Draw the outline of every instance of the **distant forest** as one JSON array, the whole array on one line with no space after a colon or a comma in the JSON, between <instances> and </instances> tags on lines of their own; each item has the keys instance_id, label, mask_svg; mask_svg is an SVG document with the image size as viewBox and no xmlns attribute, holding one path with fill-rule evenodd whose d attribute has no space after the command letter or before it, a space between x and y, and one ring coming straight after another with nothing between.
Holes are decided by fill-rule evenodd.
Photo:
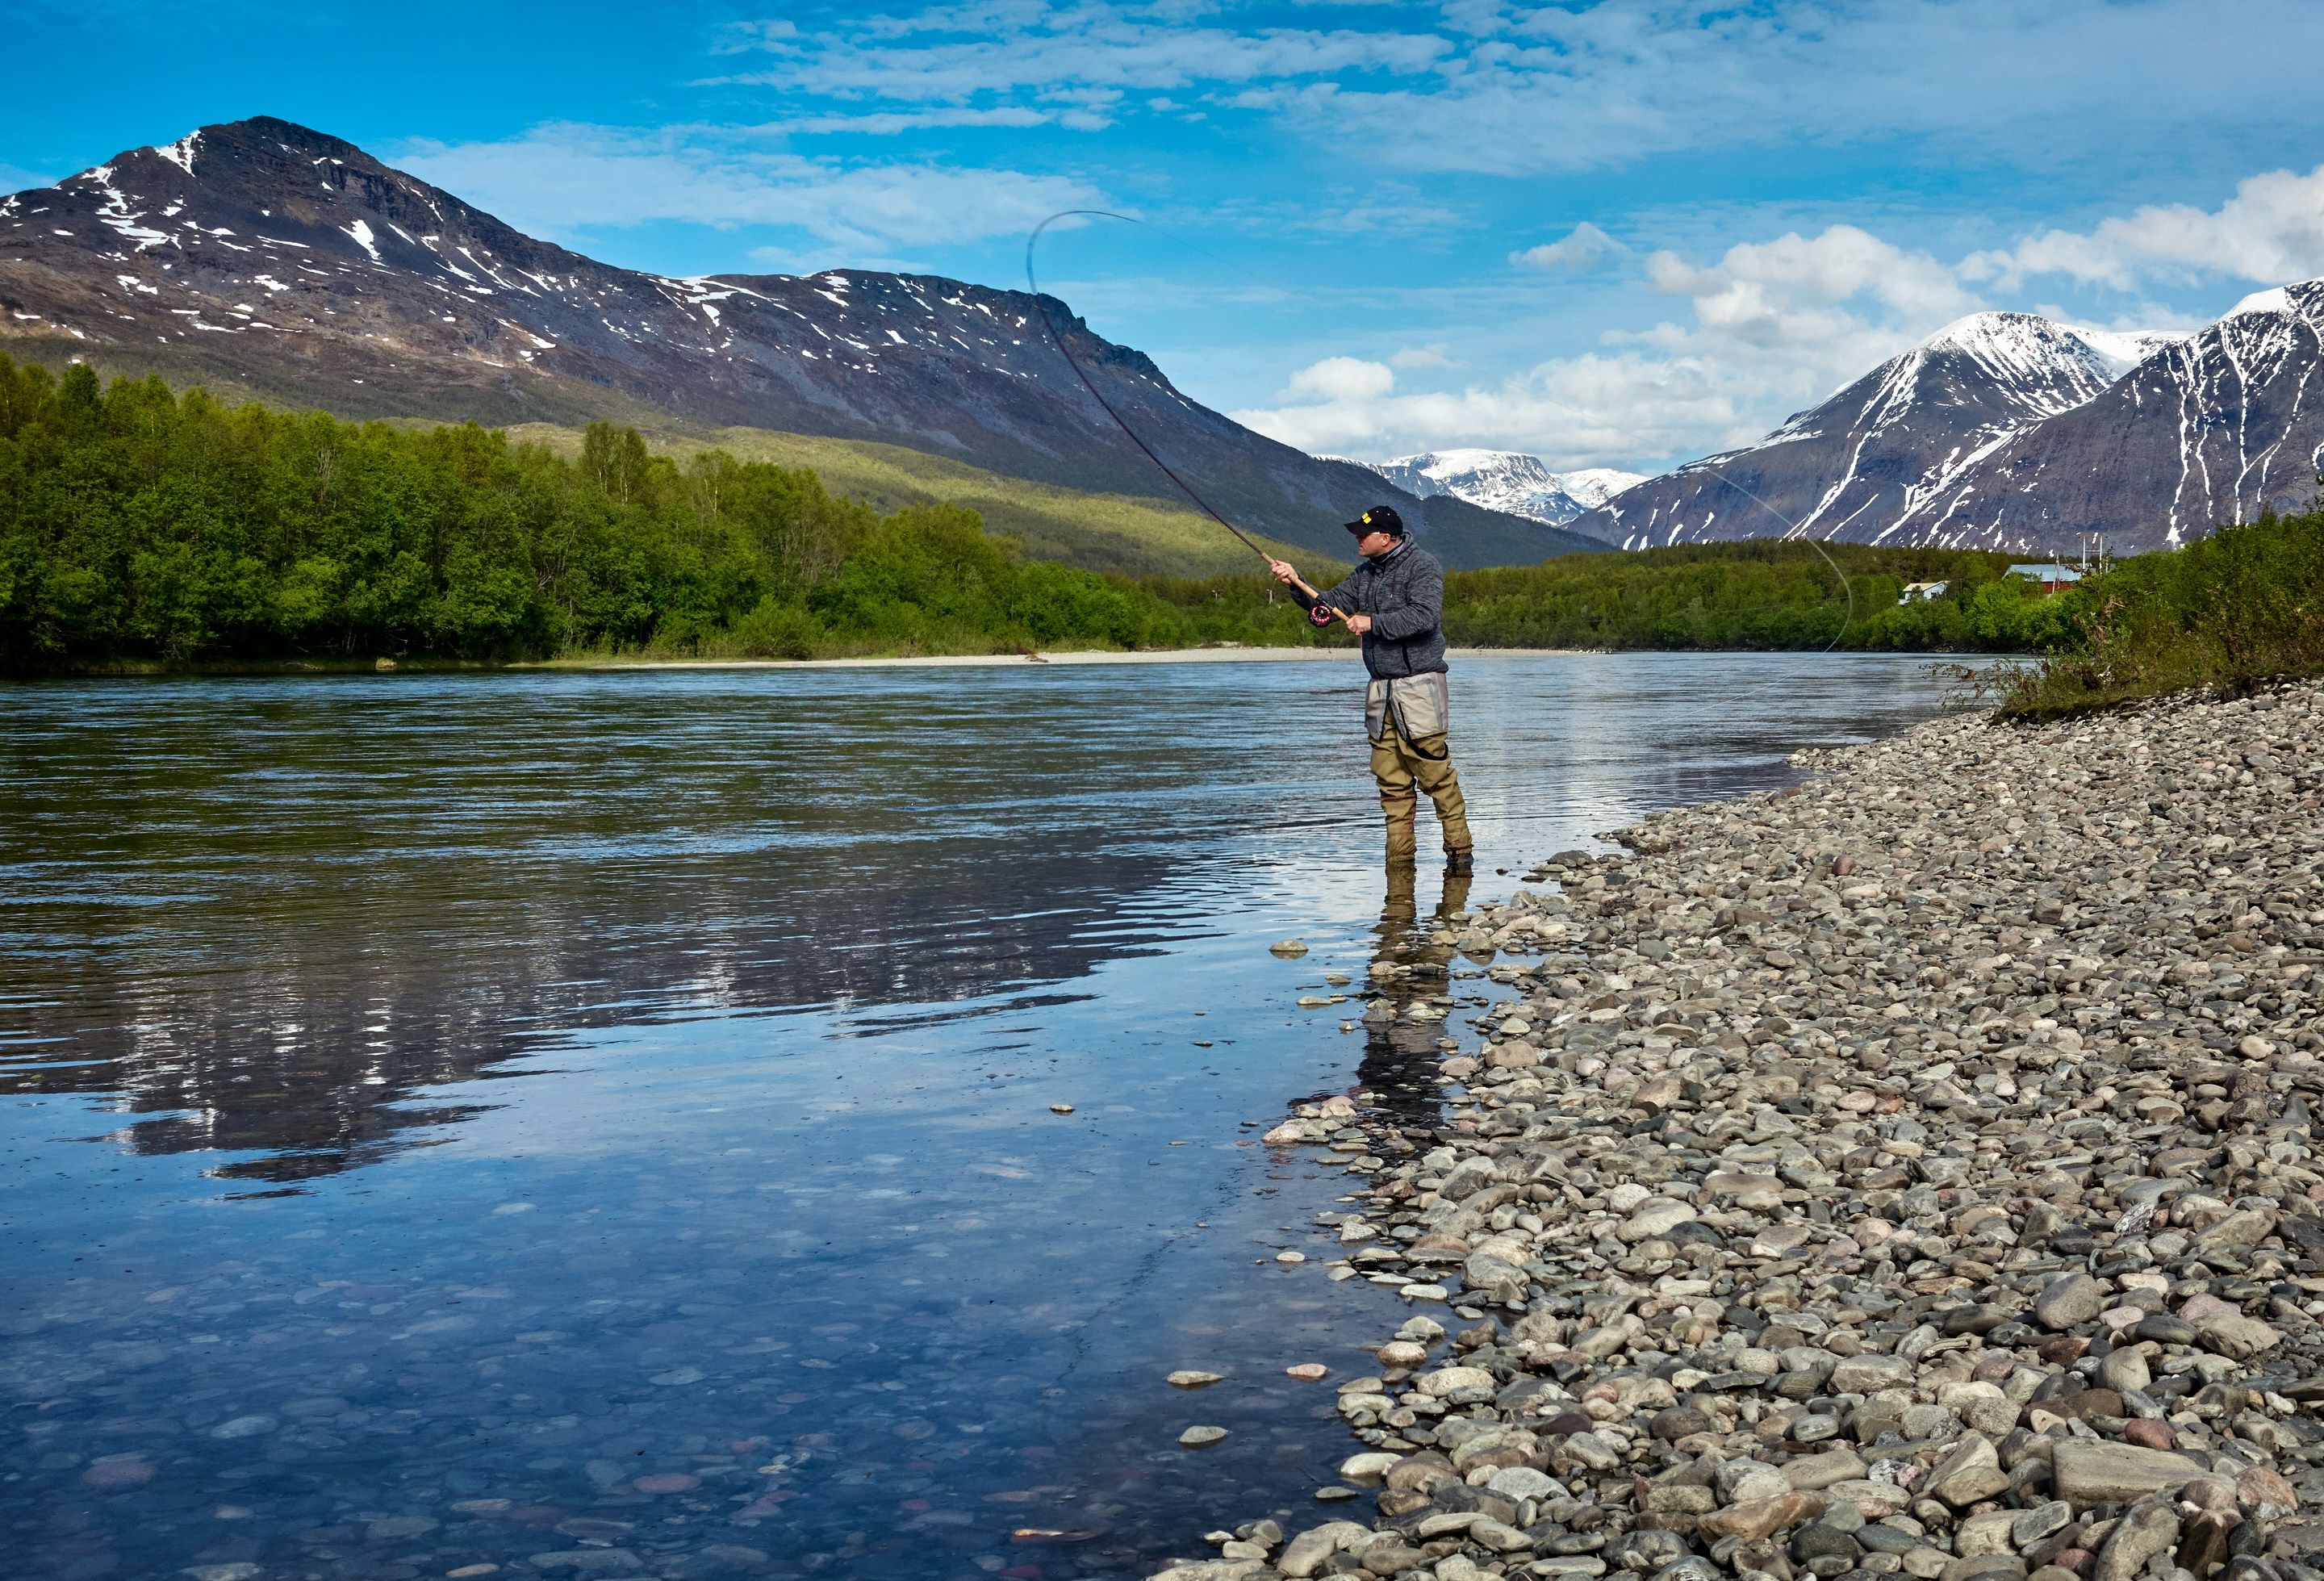
<instances>
[{"instance_id":1,"label":"distant forest","mask_svg":"<svg viewBox=\"0 0 2324 1581\"><path fill-rule=\"evenodd\" d=\"M1135 580L1028 559L968 510L934 504L884 514L827 493L814 473L708 452L680 464L651 453L635 430L595 424L575 459L470 425L414 431L174 393L157 378L103 385L86 366L61 376L0 356L0 667L17 673L122 666L394 659L503 661L581 655L780 657L1351 642L1342 631L1317 634L1263 577ZM2007 557L1950 550L1829 546L1850 578L1846 588L1812 545L1762 542L1563 557L1537 567L1453 573L1444 623L1455 644L1588 648L2050 650L2070 635L2065 603L2001 576ZM1906 581L1948 581L1940 598L1898 605Z\"/></svg>"}]
</instances>

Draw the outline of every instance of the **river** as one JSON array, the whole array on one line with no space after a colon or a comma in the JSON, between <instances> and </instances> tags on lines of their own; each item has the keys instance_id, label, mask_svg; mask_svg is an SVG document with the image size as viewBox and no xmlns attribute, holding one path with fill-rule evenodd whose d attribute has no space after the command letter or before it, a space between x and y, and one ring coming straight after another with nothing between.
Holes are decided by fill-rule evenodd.
<instances>
[{"instance_id":1,"label":"river","mask_svg":"<svg viewBox=\"0 0 2324 1581\"><path fill-rule=\"evenodd\" d=\"M12 1441L0 1463L0 1548L11 1573L54 1578L512 1576L1107 1576L1144 1574L1227 1513L1312 1523L1352 1441L1335 1421L1333 1389L1402 1318L1388 1291L1326 1280L1341 1177L1257 1142L1290 1101L1366 1086L1430 1120L1419 1049L1360 1031L1358 1002L1301 1010L1384 951L1421 949L1450 898L1426 867L1414 896L1384 886L1352 665L1324 662L532 672L15 684L0 692L0 1380ZM1474 896L1505 895L1527 864L1655 809L1784 782L1793 749L1868 738L1932 714L1950 687L1919 657L1629 655L1480 658L1455 664L1456 750L1484 858ZM1192 1393L1162 1382L1177 1367L1228 1375ZM1231 1430L1208 1449L1177 1446L1194 1423ZM1456 994L1482 997L1472 963L1452 962Z\"/></svg>"}]
</instances>

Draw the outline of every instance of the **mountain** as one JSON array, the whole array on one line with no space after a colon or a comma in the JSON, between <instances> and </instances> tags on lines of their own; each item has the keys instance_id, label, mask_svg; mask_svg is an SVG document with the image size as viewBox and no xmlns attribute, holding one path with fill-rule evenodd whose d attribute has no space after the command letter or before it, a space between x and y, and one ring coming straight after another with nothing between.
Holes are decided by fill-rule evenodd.
<instances>
[{"instance_id":1,"label":"mountain","mask_svg":"<svg viewBox=\"0 0 2324 1581\"><path fill-rule=\"evenodd\" d=\"M269 117L206 127L169 146L134 150L58 185L0 199L0 347L51 362L75 356L107 372L144 373L348 416L570 424L599 416L703 433L731 426L896 444L1040 484L1176 500L1176 491L1105 414L1049 343L1033 297L931 276L846 270L804 277L725 275L676 279L613 267L530 236L335 137ZM1141 352L1104 340L1053 297L1047 310L1100 390L1170 464L1240 525L1338 557L1349 551L1340 522L1379 500L1381 479L1352 464L1318 459L1257 434L1189 399ZM1463 501L1389 493L1426 542L1452 566L1529 562L1591 543Z\"/></svg>"},{"instance_id":2,"label":"mountain","mask_svg":"<svg viewBox=\"0 0 2324 1581\"><path fill-rule=\"evenodd\" d=\"M2011 437L1915 504L1890 529L1914 541L2057 550L2075 548L2086 534L2105 534L2108 547L2123 553L2175 545L2228 523L2313 508L2324 495L2324 279L2253 294L2199 334L2165 340L2095 398Z\"/></svg>"},{"instance_id":3,"label":"mountain","mask_svg":"<svg viewBox=\"0 0 2324 1581\"><path fill-rule=\"evenodd\" d=\"M1646 479L1645 476L1600 467L1558 474L1533 455L1475 448L1464 448L1408 456L1386 461L1361 463L1406 492L1423 497L1449 496L1559 527L1602 504L1614 494Z\"/></svg>"},{"instance_id":4,"label":"mountain","mask_svg":"<svg viewBox=\"0 0 2324 1581\"><path fill-rule=\"evenodd\" d=\"M2035 538L2015 539L1963 517L1946 527L1928 512L1932 502L1952 497L1994 458L2041 427L2087 406L2116 384L2135 358L2168 356L2171 338L2083 332L2024 313L1984 312L1962 319L1869 372L1823 403L1795 415L1757 444L1699 461L1630 488L1569 523L1571 530L1628 547L1745 538L1809 535L1860 541L1927 541L2004 548L2036 548Z\"/></svg>"}]
</instances>

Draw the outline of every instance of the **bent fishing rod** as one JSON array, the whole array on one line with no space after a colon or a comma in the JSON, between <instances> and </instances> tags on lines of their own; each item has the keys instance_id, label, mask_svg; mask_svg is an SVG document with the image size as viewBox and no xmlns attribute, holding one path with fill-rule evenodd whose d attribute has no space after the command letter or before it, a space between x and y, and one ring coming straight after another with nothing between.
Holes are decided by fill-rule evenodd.
<instances>
[{"instance_id":1,"label":"bent fishing rod","mask_svg":"<svg viewBox=\"0 0 2324 1581\"><path fill-rule=\"evenodd\" d=\"M1070 209L1053 214L1039 223L1028 236L1026 252L1026 271L1028 289L1047 337L1086 390L1126 436L1198 507L1271 566L1277 559L1215 508L1149 446L1104 395L1073 355L1052 319L1035 274L1035 247L1043 233L1056 221L1071 217L1105 217L1134 224L1143 224L1132 217L1100 209Z\"/></svg>"},{"instance_id":2,"label":"bent fishing rod","mask_svg":"<svg viewBox=\"0 0 2324 1581\"><path fill-rule=\"evenodd\" d=\"M1077 208L1056 212L1041 221L1027 237L1026 271L1028 290L1048 338L1087 392L1136 447L1204 512L1272 567L1276 559L1209 503L1145 441L1101 391L1072 353L1051 318L1036 277L1035 249L1042 235L1058 220L1078 217L1108 218L1158 230L1148 222L1119 212L1092 208ZM1841 584L1846 608L1841 624L1826 652L1835 649L1853 620L1852 580L1819 541L1751 488L1731 477L1717 466L1698 462L1697 467L1754 502L1813 548ZM1604 427L1601 420L1547 395L1537 398Z\"/></svg>"}]
</instances>

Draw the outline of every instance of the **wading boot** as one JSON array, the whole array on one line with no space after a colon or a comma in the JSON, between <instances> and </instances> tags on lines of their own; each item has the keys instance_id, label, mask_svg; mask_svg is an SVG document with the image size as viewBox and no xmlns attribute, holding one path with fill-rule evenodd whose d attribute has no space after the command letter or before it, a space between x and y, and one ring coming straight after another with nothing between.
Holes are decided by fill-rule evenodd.
<instances>
[{"instance_id":1,"label":"wading boot","mask_svg":"<svg viewBox=\"0 0 2324 1581\"><path fill-rule=\"evenodd\" d=\"M1444 870L1447 874L1466 875L1474 874L1474 860L1472 848L1452 848L1446 851Z\"/></svg>"}]
</instances>

